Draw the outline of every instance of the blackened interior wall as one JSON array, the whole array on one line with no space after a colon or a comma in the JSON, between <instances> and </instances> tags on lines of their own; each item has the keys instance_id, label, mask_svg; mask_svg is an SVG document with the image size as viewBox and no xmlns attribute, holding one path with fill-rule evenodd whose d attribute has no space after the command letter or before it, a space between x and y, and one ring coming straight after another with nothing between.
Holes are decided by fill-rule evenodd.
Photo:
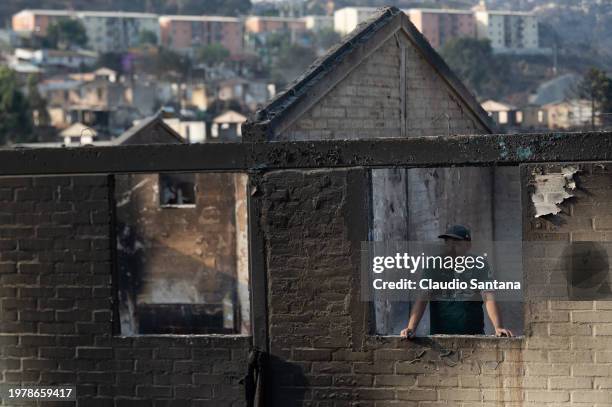
<instances>
[{"instance_id":1,"label":"blackened interior wall","mask_svg":"<svg viewBox=\"0 0 612 407\"><path fill-rule=\"evenodd\" d=\"M122 334L154 333L249 333L248 296L239 296L239 288L248 285L248 277L238 269L245 267L237 262L237 251L247 236L238 232L246 221L246 213L237 213L236 208L246 203L245 175L230 173L194 173L195 204L166 207L160 205L160 186L158 174L123 174L115 176L115 188L120 275ZM155 330L155 325L171 326L172 319L176 324L172 330ZM155 315L168 316L165 320ZM248 255L248 251L243 251L242 256Z\"/></svg>"}]
</instances>

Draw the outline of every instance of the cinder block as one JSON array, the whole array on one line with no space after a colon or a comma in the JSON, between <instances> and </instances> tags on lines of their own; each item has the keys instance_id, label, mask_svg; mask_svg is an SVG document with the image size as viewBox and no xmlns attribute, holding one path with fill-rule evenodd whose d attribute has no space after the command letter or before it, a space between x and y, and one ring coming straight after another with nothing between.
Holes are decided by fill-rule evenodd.
<instances>
[{"instance_id":1,"label":"cinder block","mask_svg":"<svg viewBox=\"0 0 612 407\"><path fill-rule=\"evenodd\" d=\"M585 389L589 389L593 388L593 379L585 377L552 377L549 379L550 389L557 390L562 390Z\"/></svg>"},{"instance_id":2,"label":"cinder block","mask_svg":"<svg viewBox=\"0 0 612 407\"><path fill-rule=\"evenodd\" d=\"M595 403L610 403L610 392L602 390L578 390L571 392L571 398L572 402Z\"/></svg>"},{"instance_id":3,"label":"cinder block","mask_svg":"<svg viewBox=\"0 0 612 407\"><path fill-rule=\"evenodd\" d=\"M397 390L397 400L428 401L434 401L438 399L437 391L432 389L421 389L416 388L408 390Z\"/></svg>"},{"instance_id":4,"label":"cinder block","mask_svg":"<svg viewBox=\"0 0 612 407\"><path fill-rule=\"evenodd\" d=\"M570 393L566 391L554 391L550 390L546 391L534 390L526 390L526 401L530 402L547 403L555 403L566 402L570 401Z\"/></svg>"}]
</instances>

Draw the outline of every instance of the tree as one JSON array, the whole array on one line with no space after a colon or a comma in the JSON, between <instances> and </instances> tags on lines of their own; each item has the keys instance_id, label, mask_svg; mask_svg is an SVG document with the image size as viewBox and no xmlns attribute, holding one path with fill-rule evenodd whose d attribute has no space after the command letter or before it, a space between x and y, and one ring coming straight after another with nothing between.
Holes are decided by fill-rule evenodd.
<instances>
[{"instance_id":1,"label":"tree","mask_svg":"<svg viewBox=\"0 0 612 407\"><path fill-rule=\"evenodd\" d=\"M18 142L29 141L32 133L32 116L30 107L27 99L24 94L20 91L17 78L15 72L3 65L0 69L0 144L6 144L9 142Z\"/></svg>"},{"instance_id":2,"label":"tree","mask_svg":"<svg viewBox=\"0 0 612 407\"><path fill-rule=\"evenodd\" d=\"M324 50L327 50L340 41L341 37L339 33L334 30L330 28L331 29L322 29L316 33L316 42L319 47Z\"/></svg>"},{"instance_id":3,"label":"tree","mask_svg":"<svg viewBox=\"0 0 612 407\"><path fill-rule=\"evenodd\" d=\"M40 126L44 126L48 125L50 121L50 117L47 108L47 101L39 94L37 83L38 83L37 78L33 75L29 75L27 82L27 94L30 107L32 111L33 120L35 125Z\"/></svg>"},{"instance_id":4,"label":"tree","mask_svg":"<svg viewBox=\"0 0 612 407\"><path fill-rule=\"evenodd\" d=\"M481 96L485 95L488 97L498 97L503 89L507 87L504 83L504 79L507 75L507 67L502 58L498 56L494 56L489 40L481 40L470 38L459 38L446 43L441 51L441 55L448 65L467 86Z\"/></svg>"},{"instance_id":5,"label":"tree","mask_svg":"<svg viewBox=\"0 0 612 407\"><path fill-rule=\"evenodd\" d=\"M185 56L166 48L161 47L155 54L145 55L138 60L137 62L142 70L158 77L169 77L185 79L190 71L191 67L191 61L189 57Z\"/></svg>"},{"instance_id":6,"label":"tree","mask_svg":"<svg viewBox=\"0 0 612 407\"><path fill-rule=\"evenodd\" d=\"M595 116L599 113L602 123L608 123L612 122L612 79L603 71L596 68L591 68L583 77L583 78L578 84L577 89L577 93L580 98L586 99L591 102L591 127L595 128Z\"/></svg>"},{"instance_id":7,"label":"tree","mask_svg":"<svg viewBox=\"0 0 612 407\"><path fill-rule=\"evenodd\" d=\"M158 38L155 32L148 30L144 30L139 32L139 41L138 41L140 46L153 45L153 46L157 45Z\"/></svg>"},{"instance_id":8,"label":"tree","mask_svg":"<svg viewBox=\"0 0 612 407\"><path fill-rule=\"evenodd\" d=\"M291 81L303 73L306 69L316 58L316 54L313 49L295 44L290 44L287 40L280 48L275 62L272 69L272 74L275 79L283 85Z\"/></svg>"},{"instance_id":9,"label":"tree","mask_svg":"<svg viewBox=\"0 0 612 407\"><path fill-rule=\"evenodd\" d=\"M80 21L72 19L62 19L50 25L47 32L46 40L44 45L51 48L60 49L68 49L76 47L81 48L86 47L88 40L85 28Z\"/></svg>"},{"instance_id":10,"label":"tree","mask_svg":"<svg viewBox=\"0 0 612 407\"><path fill-rule=\"evenodd\" d=\"M209 66L213 66L218 65L224 62L230 56L230 52L224 47L220 44L215 43L200 48L197 53L197 60L200 61Z\"/></svg>"},{"instance_id":11,"label":"tree","mask_svg":"<svg viewBox=\"0 0 612 407\"><path fill-rule=\"evenodd\" d=\"M123 73L124 64L123 63L124 58L124 54L120 53L108 52L110 53L103 53L99 55L98 59L95 64L95 68L100 68L104 67L109 68L120 73Z\"/></svg>"}]
</instances>

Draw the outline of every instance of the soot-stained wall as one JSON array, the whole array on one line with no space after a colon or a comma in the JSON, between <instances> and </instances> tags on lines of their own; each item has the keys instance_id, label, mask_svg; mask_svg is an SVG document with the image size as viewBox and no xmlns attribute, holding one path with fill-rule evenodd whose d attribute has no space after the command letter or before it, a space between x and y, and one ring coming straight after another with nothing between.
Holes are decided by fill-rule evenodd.
<instances>
[{"instance_id":1,"label":"soot-stained wall","mask_svg":"<svg viewBox=\"0 0 612 407\"><path fill-rule=\"evenodd\" d=\"M262 215L258 220L264 241L271 376L265 382L269 406L437 406L609 406L612 372L612 307L608 301L528 301L525 310L527 332L525 338L429 337L410 342L394 337L377 337L368 334L368 306L359 300L359 245L354 245L364 236L363 197L363 170L273 170L262 175L253 197L261 203ZM0 363L3 384L78 384L79 406L246 406L241 379L246 372L251 339L245 336L112 336L113 303L110 235L109 186L107 177L4 178L0 184L1 305ZM523 235L526 240L578 241L583 240L609 240L610 164L581 167L577 177L582 194L564 205L563 222L533 218L526 194L523 200ZM537 273L559 263L554 254L544 252L541 258L526 259L527 273ZM528 170L520 181L523 186L533 181Z\"/></svg>"},{"instance_id":2,"label":"soot-stained wall","mask_svg":"<svg viewBox=\"0 0 612 407\"><path fill-rule=\"evenodd\" d=\"M128 174L115 176L115 188L120 279L122 330L123 334L152 333L245 333L250 331L248 307L248 265L241 260L249 255L245 248L247 235L240 231L245 228L246 176L232 173L184 174L192 182L196 201L191 205L162 206L160 197L163 187L158 174ZM165 325L168 329L155 328L155 325ZM167 315L165 324L161 314Z\"/></svg>"}]
</instances>

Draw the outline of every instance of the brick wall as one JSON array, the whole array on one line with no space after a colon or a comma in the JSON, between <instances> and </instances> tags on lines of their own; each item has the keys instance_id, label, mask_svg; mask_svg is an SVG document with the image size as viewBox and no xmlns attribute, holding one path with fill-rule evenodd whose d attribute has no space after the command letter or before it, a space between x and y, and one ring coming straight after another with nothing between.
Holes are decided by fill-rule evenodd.
<instances>
[{"instance_id":1,"label":"brick wall","mask_svg":"<svg viewBox=\"0 0 612 407\"><path fill-rule=\"evenodd\" d=\"M533 380L538 377L546 377L550 396L531 394L527 391L528 398L543 397L543 400L555 400L565 405L608 406L612 403L612 332L612 301L586 301L542 300L530 304L530 308L525 316L532 335L526 346L537 344L547 356L546 363L535 363L527 366L526 379ZM607 226L601 222L612 214L612 167L607 163L592 165L584 164L576 167L581 169L574 177L577 184L576 196L561 204L562 212L555 216L549 216L544 219L534 218L534 209L530 204L524 214L524 238L529 241L560 242L568 244L585 241L602 242L611 241ZM539 252L527 261L528 275L538 283L543 275L548 277L546 284L550 286L559 281L561 249L565 246L560 244ZM534 173L560 172L560 166L527 166L524 172L523 186L533 180Z\"/></svg>"},{"instance_id":2,"label":"brick wall","mask_svg":"<svg viewBox=\"0 0 612 407\"><path fill-rule=\"evenodd\" d=\"M45 385L76 384L79 401L76 405L85 407L108 406L231 406L244 405L242 387L237 381L246 373L246 360L251 338L235 336L221 337L160 336L121 338L112 335L112 312L109 194L107 176L92 177L6 178L0 179L0 305L0 366L2 385L36 384ZM14 401L3 400L3 405L17 405Z\"/></svg>"},{"instance_id":3,"label":"brick wall","mask_svg":"<svg viewBox=\"0 0 612 407\"><path fill-rule=\"evenodd\" d=\"M526 308L527 337L522 338L430 337L408 342L395 337L363 337L365 319L362 305L356 300L354 271L359 267L348 237L361 220L350 217L349 171L321 171L281 171L270 173L265 177L263 223L266 236L269 289L269 314L272 367L276 380L271 388L277 405L299 405L330 406L482 406L609 406L611 402L612 375L610 302L590 302L546 301L529 303ZM585 193L572 203L564 226L551 226L548 221L530 222L531 210L523 212L525 228L524 232L527 239L548 237L552 239L586 238L594 233L596 238L605 239L606 231L581 229L594 223L584 219L595 219L595 227L608 215L612 175L599 167L593 167L593 173L586 172L580 177ZM527 176L521 180L522 186L530 182Z\"/></svg>"},{"instance_id":4,"label":"brick wall","mask_svg":"<svg viewBox=\"0 0 612 407\"><path fill-rule=\"evenodd\" d=\"M406 135L411 136L420 136L458 134L476 134L486 132L467 106L434 69L430 66L419 52L403 34L399 33L384 43L363 61L282 134L279 138L293 140L370 138L381 137L399 137L402 133L402 108L405 112ZM405 76L405 89L401 88L401 76ZM402 58L405 58L405 72L402 73ZM402 47L406 51L402 55Z\"/></svg>"},{"instance_id":5,"label":"brick wall","mask_svg":"<svg viewBox=\"0 0 612 407\"><path fill-rule=\"evenodd\" d=\"M258 196L262 204L261 226L264 232L268 281L269 334L272 372L267 388L275 405L350 406L570 406L609 407L612 384L612 321L610 301L533 301L526 306L527 337L516 339L433 337L407 342L395 337L369 337L366 330L366 313L358 292L358 247L353 244L367 219L361 199L366 190L356 192L354 180L365 174L358 170L271 171L265 175ZM245 374L249 337L161 336L123 338L111 336L111 280L107 178L101 177L30 178L2 180L0 188L0 269L2 314L0 341L2 384L78 384L79 406L237 406L245 404L239 378ZM532 219L529 206L524 207L524 235L527 240L608 240L612 173L609 166L584 166L577 177L581 194L565 204L561 222ZM532 262L543 267L557 259L552 255ZM520 183L527 186L531 172L527 171Z\"/></svg>"}]
</instances>

